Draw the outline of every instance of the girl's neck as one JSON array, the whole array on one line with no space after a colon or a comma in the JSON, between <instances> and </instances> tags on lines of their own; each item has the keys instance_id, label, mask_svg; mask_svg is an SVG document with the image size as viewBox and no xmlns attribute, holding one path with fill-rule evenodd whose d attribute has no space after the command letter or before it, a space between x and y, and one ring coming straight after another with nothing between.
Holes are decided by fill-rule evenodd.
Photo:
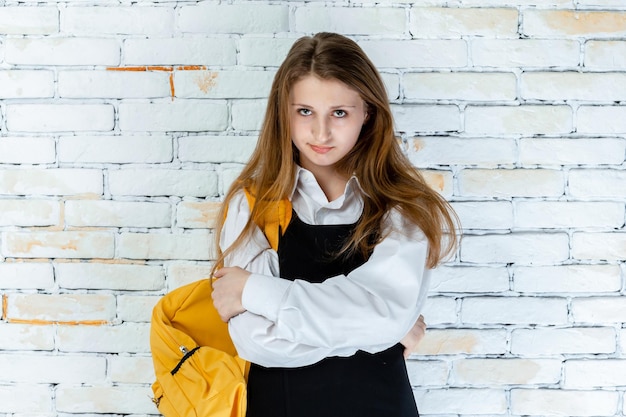
<instances>
[{"instance_id":1,"label":"girl's neck","mask_svg":"<svg viewBox=\"0 0 626 417\"><path fill-rule=\"evenodd\" d=\"M311 171L316 179L320 187L326 196L327 200L330 202L335 200L343 194L349 177L335 170L329 170L317 170Z\"/></svg>"}]
</instances>

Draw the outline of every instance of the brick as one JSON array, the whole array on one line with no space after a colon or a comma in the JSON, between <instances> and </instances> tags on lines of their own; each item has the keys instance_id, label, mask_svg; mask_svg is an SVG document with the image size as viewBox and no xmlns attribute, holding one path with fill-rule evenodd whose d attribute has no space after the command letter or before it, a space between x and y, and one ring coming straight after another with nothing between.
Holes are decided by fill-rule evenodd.
<instances>
[{"instance_id":1,"label":"brick","mask_svg":"<svg viewBox=\"0 0 626 417\"><path fill-rule=\"evenodd\" d=\"M621 273L618 265L564 265L562 266L539 266L515 268L513 272L513 289L518 292L527 293L560 293L569 292L574 293L607 292L618 293L621 287Z\"/></svg>"},{"instance_id":2,"label":"brick","mask_svg":"<svg viewBox=\"0 0 626 417\"><path fill-rule=\"evenodd\" d=\"M115 316L115 297L107 294L98 295L94 294L62 294L58 295L42 294L11 294L8 298L7 319L12 320L37 320L48 322L69 322L92 321L111 321Z\"/></svg>"},{"instance_id":3,"label":"brick","mask_svg":"<svg viewBox=\"0 0 626 417\"><path fill-rule=\"evenodd\" d=\"M561 67L578 67L580 59L580 44L577 40L557 39L544 40L540 39L499 39L477 38L471 40L470 46L471 50L471 59L474 66L502 68L521 68L536 67L540 68Z\"/></svg>"},{"instance_id":4,"label":"brick","mask_svg":"<svg viewBox=\"0 0 626 417\"><path fill-rule=\"evenodd\" d=\"M69 289L119 290L132 291L147 291L158 290L164 287L165 278L162 266L148 265L116 264L100 263L72 263L55 263L56 280L59 287Z\"/></svg>"},{"instance_id":5,"label":"brick","mask_svg":"<svg viewBox=\"0 0 626 417\"><path fill-rule=\"evenodd\" d=\"M507 230L513 228L513 205L509 202L492 202L471 201L467 202L453 202L452 206L459 218L463 229Z\"/></svg>"},{"instance_id":6,"label":"brick","mask_svg":"<svg viewBox=\"0 0 626 417\"><path fill-rule=\"evenodd\" d=\"M619 393L614 391L589 391L573 390L551 389L511 389L511 413L522 415L581 416L611 416L616 413L619 400Z\"/></svg>"},{"instance_id":7,"label":"brick","mask_svg":"<svg viewBox=\"0 0 626 417\"><path fill-rule=\"evenodd\" d=\"M530 297L467 297L462 300L461 315L462 324L473 324L477 325L488 324L508 325L513 324L544 325L557 325L568 324L568 302L566 298Z\"/></svg>"},{"instance_id":8,"label":"brick","mask_svg":"<svg viewBox=\"0 0 626 417\"><path fill-rule=\"evenodd\" d=\"M409 100L415 99L420 100L455 100L478 101L497 101L514 100L517 95L517 81L514 73L498 73L492 72L488 73L454 72L452 73L405 73L403 77L405 98Z\"/></svg>"},{"instance_id":9,"label":"brick","mask_svg":"<svg viewBox=\"0 0 626 417\"><path fill-rule=\"evenodd\" d=\"M551 100L564 101L568 100L591 101L617 101L626 95L626 74L618 73L592 73L562 72L556 73L539 72L535 73L521 73L521 98L529 100Z\"/></svg>"},{"instance_id":10,"label":"brick","mask_svg":"<svg viewBox=\"0 0 626 417\"><path fill-rule=\"evenodd\" d=\"M59 202L48 200L24 199L0 199L0 211L3 215L0 218L0 226L46 226L59 225L61 212Z\"/></svg>"},{"instance_id":11,"label":"brick","mask_svg":"<svg viewBox=\"0 0 626 417\"><path fill-rule=\"evenodd\" d=\"M162 98L171 96L171 90L168 72L160 71L113 71L76 70L72 71L60 71L58 75L58 88L59 96L65 98Z\"/></svg>"},{"instance_id":12,"label":"brick","mask_svg":"<svg viewBox=\"0 0 626 417\"><path fill-rule=\"evenodd\" d=\"M565 261L569 258L569 241L567 233L553 233L549 234L535 233L523 233L519 232L502 235L464 236L461 242L461 261L475 263L513 263L527 265L533 265L552 264Z\"/></svg>"},{"instance_id":13,"label":"brick","mask_svg":"<svg viewBox=\"0 0 626 417\"><path fill-rule=\"evenodd\" d=\"M168 234L144 233L123 233L120 237L117 248L119 256L123 258L134 259L208 260L213 259L213 237L208 234L200 233L176 235Z\"/></svg>"},{"instance_id":14,"label":"brick","mask_svg":"<svg viewBox=\"0 0 626 417\"><path fill-rule=\"evenodd\" d=\"M3 232L2 237L2 255L9 257L36 258L112 258L114 250L114 235L106 232L92 232L62 231L60 232Z\"/></svg>"},{"instance_id":15,"label":"brick","mask_svg":"<svg viewBox=\"0 0 626 417\"><path fill-rule=\"evenodd\" d=\"M152 38L146 39L126 39L124 43L124 65L193 65L228 66L236 64L236 48L234 40L225 38L192 38L188 37L180 38Z\"/></svg>"},{"instance_id":16,"label":"brick","mask_svg":"<svg viewBox=\"0 0 626 417\"><path fill-rule=\"evenodd\" d=\"M461 130L461 117L459 107L455 105L393 105L391 107L397 130L404 132L418 132L423 133L446 132L457 132Z\"/></svg>"},{"instance_id":17,"label":"brick","mask_svg":"<svg viewBox=\"0 0 626 417\"><path fill-rule=\"evenodd\" d=\"M145 384L154 382L155 379L152 360L150 357L146 357L134 356L130 357L118 356L113 356L109 358L109 379L115 384Z\"/></svg>"},{"instance_id":18,"label":"brick","mask_svg":"<svg viewBox=\"0 0 626 417\"><path fill-rule=\"evenodd\" d=\"M124 323L119 325L93 326L59 326L57 333L57 348L62 352L85 352L108 353L145 353L149 352L149 323Z\"/></svg>"},{"instance_id":19,"label":"brick","mask_svg":"<svg viewBox=\"0 0 626 417\"><path fill-rule=\"evenodd\" d=\"M347 35L378 35L397 36L404 35L407 27L406 17L404 9L381 6L374 8L336 7L318 7L312 8L298 7L295 11L295 32L313 33L322 31L335 32Z\"/></svg>"},{"instance_id":20,"label":"brick","mask_svg":"<svg viewBox=\"0 0 626 417\"><path fill-rule=\"evenodd\" d=\"M571 312L575 323L591 323L595 324L604 323L613 323L626 321L626 301L622 297L612 296L596 297L574 298L571 303Z\"/></svg>"},{"instance_id":21,"label":"brick","mask_svg":"<svg viewBox=\"0 0 626 417\"><path fill-rule=\"evenodd\" d=\"M109 172L109 187L112 195L159 196L187 196L200 197L213 196L217 194L217 176L214 171L202 170L146 169L122 169Z\"/></svg>"},{"instance_id":22,"label":"brick","mask_svg":"<svg viewBox=\"0 0 626 417\"><path fill-rule=\"evenodd\" d=\"M187 228L214 228L222 204L218 202L205 202L183 201L177 205L176 216L176 223L178 227Z\"/></svg>"},{"instance_id":23,"label":"brick","mask_svg":"<svg viewBox=\"0 0 626 417\"><path fill-rule=\"evenodd\" d=\"M603 138L586 139L582 138L574 139L552 139L544 138L538 139L524 138L519 141L519 159L522 164L557 165L619 165L623 163L626 150L626 141L621 139Z\"/></svg>"},{"instance_id":24,"label":"brick","mask_svg":"<svg viewBox=\"0 0 626 417\"><path fill-rule=\"evenodd\" d=\"M262 33L277 33L289 31L289 7L285 5L269 5L257 3L249 4L235 4L231 5L221 4L205 4L198 6L183 6L178 11L177 29L182 32L203 33L237 33L241 34Z\"/></svg>"},{"instance_id":25,"label":"brick","mask_svg":"<svg viewBox=\"0 0 626 417\"><path fill-rule=\"evenodd\" d=\"M102 357L53 355L43 355L5 354L0 357L0 366L3 370L0 381L7 383L45 383L49 384L66 383L100 383L105 381L106 359Z\"/></svg>"},{"instance_id":26,"label":"brick","mask_svg":"<svg viewBox=\"0 0 626 417\"><path fill-rule=\"evenodd\" d=\"M103 191L102 184L102 171L93 169L15 169L13 170L0 170L0 194L9 195L67 195L90 194L100 195Z\"/></svg>"},{"instance_id":27,"label":"brick","mask_svg":"<svg viewBox=\"0 0 626 417\"><path fill-rule=\"evenodd\" d=\"M564 365L564 387L569 388L575 388L592 389L596 387L600 387L621 386L626 385L626 360L620 359L600 359L598 360L567 360Z\"/></svg>"},{"instance_id":28,"label":"brick","mask_svg":"<svg viewBox=\"0 0 626 417\"><path fill-rule=\"evenodd\" d=\"M199 264L190 264L175 262L169 264L167 268L167 290L171 291L182 286L211 276L212 264L205 265Z\"/></svg>"},{"instance_id":29,"label":"brick","mask_svg":"<svg viewBox=\"0 0 626 417\"><path fill-rule=\"evenodd\" d=\"M523 34L529 37L582 37L591 36L595 38L613 37L617 37L626 35L626 13L614 11L588 11L556 10L541 10L525 9L522 15L523 22L522 26L523 30Z\"/></svg>"},{"instance_id":30,"label":"brick","mask_svg":"<svg viewBox=\"0 0 626 417\"><path fill-rule=\"evenodd\" d=\"M460 266L440 266L432 271L430 290L431 293L481 293L485 292L494 293L509 291L509 275L506 268L486 267Z\"/></svg>"},{"instance_id":31,"label":"brick","mask_svg":"<svg viewBox=\"0 0 626 417\"><path fill-rule=\"evenodd\" d=\"M587 202L565 201L520 201L515 203L515 227L524 228L543 228L547 229L564 228L601 227L619 229L624 223L625 212L623 204L615 202Z\"/></svg>"},{"instance_id":32,"label":"brick","mask_svg":"<svg viewBox=\"0 0 626 417\"><path fill-rule=\"evenodd\" d=\"M426 387L430 385L446 385L448 373L448 364L444 361L438 361L430 360L426 361L422 360L421 361L409 360L407 363L407 370L410 382L412 386Z\"/></svg>"},{"instance_id":33,"label":"brick","mask_svg":"<svg viewBox=\"0 0 626 417\"><path fill-rule=\"evenodd\" d=\"M5 61L10 64L25 65L94 65L115 66L119 65L121 50L119 41L115 39L71 37L63 38L12 38L6 39L5 50Z\"/></svg>"},{"instance_id":34,"label":"brick","mask_svg":"<svg viewBox=\"0 0 626 417\"><path fill-rule=\"evenodd\" d=\"M597 233L587 232L575 232L572 237L572 256L576 259L607 260L622 260L626 259L626 233L612 232Z\"/></svg>"},{"instance_id":35,"label":"brick","mask_svg":"<svg viewBox=\"0 0 626 417\"><path fill-rule=\"evenodd\" d=\"M40 70L0 70L0 99L33 98L49 98L54 96L54 74L52 71Z\"/></svg>"},{"instance_id":36,"label":"brick","mask_svg":"<svg viewBox=\"0 0 626 417\"><path fill-rule=\"evenodd\" d=\"M82 387L61 385L56 390L56 410L63 413L117 414L147 414L154 413L155 406L151 399L153 394L149 387L145 386L143 387L123 385L121 386L84 386Z\"/></svg>"},{"instance_id":37,"label":"brick","mask_svg":"<svg viewBox=\"0 0 626 417\"><path fill-rule=\"evenodd\" d=\"M408 140L408 156L413 164L419 167L438 165L474 165L490 167L494 167L506 164L514 164L517 158L517 149L515 141L511 139L494 139L431 137L419 137Z\"/></svg>"},{"instance_id":38,"label":"brick","mask_svg":"<svg viewBox=\"0 0 626 417\"><path fill-rule=\"evenodd\" d=\"M424 7L415 7L410 10L410 33L416 37L430 37L459 38L463 36L512 37L517 37L518 23L518 11L513 8L458 8L448 7L444 8Z\"/></svg>"},{"instance_id":39,"label":"brick","mask_svg":"<svg viewBox=\"0 0 626 417\"><path fill-rule=\"evenodd\" d=\"M261 98L265 99L269 94L272 83L275 73L268 71L217 71L199 70L197 71L176 71L174 74L174 81L176 88L176 97L187 98L209 98L213 99L232 98Z\"/></svg>"},{"instance_id":40,"label":"brick","mask_svg":"<svg viewBox=\"0 0 626 417\"><path fill-rule=\"evenodd\" d=\"M91 136L81 135L60 137L58 141L58 156L60 162L79 163L155 163L170 162L173 158L172 139L168 136L158 134L149 136Z\"/></svg>"},{"instance_id":41,"label":"brick","mask_svg":"<svg viewBox=\"0 0 626 417\"><path fill-rule=\"evenodd\" d=\"M420 414L436 414L449 415L449 413L460 414L487 414L496 415L506 413L507 407L506 393L504 390L472 388L447 388L445 389L432 389L415 395ZM475 400L480 397L480 401Z\"/></svg>"},{"instance_id":42,"label":"brick","mask_svg":"<svg viewBox=\"0 0 626 417\"><path fill-rule=\"evenodd\" d=\"M434 329L429 329L415 351L415 353L422 355L439 355L462 354L502 354L506 352L506 330L502 329L476 330L478 329L448 329L444 330Z\"/></svg>"},{"instance_id":43,"label":"brick","mask_svg":"<svg viewBox=\"0 0 626 417\"><path fill-rule=\"evenodd\" d=\"M620 198L626 196L626 172L621 170L599 169L572 169L569 174L569 194L575 197L615 197Z\"/></svg>"},{"instance_id":44,"label":"brick","mask_svg":"<svg viewBox=\"0 0 626 417\"><path fill-rule=\"evenodd\" d=\"M266 110L267 100L251 100L238 100L233 102L231 111L232 127L237 131L259 131L263 122Z\"/></svg>"},{"instance_id":45,"label":"brick","mask_svg":"<svg viewBox=\"0 0 626 417\"><path fill-rule=\"evenodd\" d=\"M584 66L589 68L610 69L623 69L626 65L626 41L617 41L609 40L605 41L601 40L590 40L585 43L584 52Z\"/></svg>"},{"instance_id":46,"label":"brick","mask_svg":"<svg viewBox=\"0 0 626 417\"><path fill-rule=\"evenodd\" d=\"M576 132L585 134L605 134L626 133L626 106L579 106L576 116Z\"/></svg>"},{"instance_id":47,"label":"brick","mask_svg":"<svg viewBox=\"0 0 626 417\"><path fill-rule=\"evenodd\" d=\"M188 100L178 100L174 102L157 102L153 103L127 102L121 103L119 107L119 126L122 131L153 131L157 132L170 131L222 131L226 129L228 121L228 110L226 101L210 101L190 99Z\"/></svg>"},{"instance_id":48,"label":"brick","mask_svg":"<svg viewBox=\"0 0 626 417\"><path fill-rule=\"evenodd\" d=\"M0 138L0 164L37 164L54 163L56 159L55 154L55 143L54 139L46 137L6 137Z\"/></svg>"},{"instance_id":49,"label":"brick","mask_svg":"<svg viewBox=\"0 0 626 417\"><path fill-rule=\"evenodd\" d=\"M148 323L151 321L152 311L154 307L160 298L160 296L148 296L122 295L118 297L118 318L124 322L143 322Z\"/></svg>"},{"instance_id":50,"label":"brick","mask_svg":"<svg viewBox=\"0 0 626 417\"><path fill-rule=\"evenodd\" d=\"M453 176L452 172L448 171L434 170L421 170L421 173L425 180L426 184L442 195L444 198L448 199L452 196L453 192Z\"/></svg>"},{"instance_id":51,"label":"brick","mask_svg":"<svg viewBox=\"0 0 626 417\"><path fill-rule=\"evenodd\" d=\"M278 67L282 63L295 40L291 38L264 38L244 37L239 40L239 47L238 64L246 66L273 67Z\"/></svg>"},{"instance_id":52,"label":"brick","mask_svg":"<svg viewBox=\"0 0 626 417\"><path fill-rule=\"evenodd\" d=\"M616 340L615 329L608 327L574 327L570 328L546 328L524 329L514 329L511 338L511 353L517 355L540 355L589 354L614 353L616 349Z\"/></svg>"},{"instance_id":53,"label":"brick","mask_svg":"<svg viewBox=\"0 0 626 417\"><path fill-rule=\"evenodd\" d=\"M0 286L4 289L51 289L54 285L54 272L51 264L42 262L17 262L15 263L0 263Z\"/></svg>"},{"instance_id":54,"label":"brick","mask_svg":"<svg viewBox=\"0 0 626 417\"><path fill-rule=\"evenodd\" d=\"M496 170L478 169L463 169L458 176L459 191L462 196L501 197L558 197L564 195L565 185L565 180L563 172L557 170L541 169L500 169Z\"/></svg>"},{"instance_id":55,"label":"brick","mask_svg":"<svg viewBox=\"0 0 626 417\"><path fill-rule=\"evenodd\" d=\"M19 351L52 351L55 346L55 328L52 326L34 326L30 324L12 323L3 322L0 322L0 348L4 351L12 350ZM0 404L4 404L1 400Z\"/></svg>"},{"instance_id":56,"label":"brick","mask_svg":"<svg viewBox=\"0 0 626 417\"><path fill-rule=\"evenodd\" d=\"M87 226L108 227L140 227L144 228L169 227L171 224L171 209L170 204L166 203L140 202L118 201L90 200L74 200L65 202L65 220L67 225L81 227Z\"/></svg>"},{"instance_id":57,"label":"brick","mask_svg":"<svg viewBox=\"0 0 626 417\"><path fill-rule=\"evenodd\" d=\"M461 359L454 362L452 370L452 383L458 385L481 385L485 386L502 385L524 385L555 384L561 381L561 359L555 359L489 359L473 358L471 359Z\"/></svg>"},{"instance_id":58,"label":"brick","mask_svg":"<svg viewBox=\"0 0 626 417\"><path fill-rule=\"evenodd\" d=\"M561 105L523 105L519 106L468 106L465 110L465 132L472 134L496 134L500 135L515 134L555 134L570 133L572 129L572 111L569 106Z\"/></svg>"},{"instance_id":59,"label":"brick","mask_svg":"<svg viewBox=\"0 0 626 417\"><path fill-rule=\"evenodd\" d=\"M456 300L446 297L431 297L426 300L422 313L428 326L450 323L457 323L458 319L457 314L457 305Z\"/></svg>"},{"instance_id":60,"label":"brick","mask_svg":"<svg viewBox=\"0 0 626 417\"><path fill-rule=\"evenodd\" d=\"M257 136L187 136L179 138L178 143L178 158L182 161L212 163L246 163L250 157L257 143Z\"/></svg>"},{"instance_id":61,"label":"brick","mask_svg":"<svg viewBox=\"0 0 626 417\"><path fill-rule=\"evenodd\" d=\"M220 172L220 194L224 194L228 192L228 191L232 185L236 180L240 174L242 170L241 168L234 168L230 169L225 169Z\"/></svg>"},{"instance_id":62,"label":"brick","mask_svg":"<svg viewBox=\"0 0 626 417\"><path fill-rule=\"evenodd\" d=\"M4 6L0 10L0 33L8 35L48 35L58 33L59 29L59 13L57 7L26 7L22 6L18 7Z\"/></svg>"},{"instance_id":63,"label":"brick","mask_svg":"<svg viewBox=\"0 0 626 417\"><path fill-rule=\"evenodd\" d=\"M55 132L78 131L112 131L114 126L114 110L112 105L108 104L9 104L7 107L6 118L7 130L14 132Z\"/></svg>"},{"instance_id":64,"label":"brick","mask_svg":"<svg viewBox=\"0 0 626 417\"><path fill-rule=\"evenodd\" d=\"M10 386L6 385L0 385L0 413L16 413L45 415L49 415L53 408L52 391L50 386L41 384L19 384Z\"/></svg>"},{"instance_id":65,"label":"brick","mask_svg":"<svg viewBox=\"0 0 626 417\"><path fill-rule=\"evenodd\" d=\"M174 27L174 7L119 7L103 7L91 6L89 7L68 7L61 10L62 31L69 33L87 35L93 34L97 35L108 34L157 35L169 35L173 33Z\"/></svg>"},{"instance_id":66,"label":"brick","mask_svg":"<svg viewBox=\"0 0 626 417\"><path fill-rule=\"evenodd\" d=\"M391 73L380 73L389 101L397 101L400 97L400 75Z\"/></svg>"},{"instance_id":67,"label":"brick","mask_svg":"<svg viewBox=\"0 0 626 417\"><path fill-rule=\"evenodd\" d=\"M452 68L467 67L468 61L467 44L465 40L446 40L435 39L431 40L376 40L360 41L359 45L378 68L429 68L433 67L440 68Z\"/></svg>"}]
</instances>

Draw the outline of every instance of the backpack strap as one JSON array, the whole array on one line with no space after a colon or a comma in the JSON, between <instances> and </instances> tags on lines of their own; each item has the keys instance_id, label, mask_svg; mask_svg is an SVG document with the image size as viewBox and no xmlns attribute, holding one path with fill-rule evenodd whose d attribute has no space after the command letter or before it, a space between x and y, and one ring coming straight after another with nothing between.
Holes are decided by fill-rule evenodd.
<instances>
[{"instance_id":1,"label":"backpack strap","mask_svg":"<svg viewBox=\"0 0 626 417\"><path fill-rule=\"evenodd\" d=\"M284 234L291 220L292 214L292 205L290 199L282 199L271 204L271 205L261 218L254 219L259 228L263 231L271 246L275 250L277 251L279 239L281 234ZM255 204L256 198L247 188L244 188L244 192L251 212Z\"/></svg>"}]
</instances>

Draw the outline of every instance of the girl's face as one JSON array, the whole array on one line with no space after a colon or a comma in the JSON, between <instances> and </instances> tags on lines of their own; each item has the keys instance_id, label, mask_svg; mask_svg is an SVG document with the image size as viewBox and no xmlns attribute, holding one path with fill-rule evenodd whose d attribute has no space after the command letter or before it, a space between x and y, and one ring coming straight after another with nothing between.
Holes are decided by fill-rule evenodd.
<instances>
[{"instance_id":1,"label":"girl's face","mask_svg":"<svg viewBox=\"0 0 626 417\"><path fill-rule=\"evenodd\" d=\"M335 164L345 156L355 145L359 137L363 125L367 119L367 111L366 104L357 92L340 81L333 79L325 80L313 75L307 75L299 80L294 84L290 93L290 125L293 143L300 152L300 165L313 173L316 177L320 174L335 172Z\"/></svg>"}]
</instances>

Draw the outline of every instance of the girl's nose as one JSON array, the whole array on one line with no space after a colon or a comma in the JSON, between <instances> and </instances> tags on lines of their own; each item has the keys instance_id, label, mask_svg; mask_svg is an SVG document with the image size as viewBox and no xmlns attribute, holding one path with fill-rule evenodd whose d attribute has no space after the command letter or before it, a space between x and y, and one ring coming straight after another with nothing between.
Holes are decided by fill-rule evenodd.
<instances>
[{"instance_id":1,"label":"girl's nose","mask_svg":"<svg viewBox=\"0 0 626 417\"><path fill-rule=\"evenodd\" d=\"M323 143L327 142L331 138L330 125L325 118L320 118L316 124L314 128L314 132L313 133L315 138L318 142Z\"/></svg>"}]
</instances>

